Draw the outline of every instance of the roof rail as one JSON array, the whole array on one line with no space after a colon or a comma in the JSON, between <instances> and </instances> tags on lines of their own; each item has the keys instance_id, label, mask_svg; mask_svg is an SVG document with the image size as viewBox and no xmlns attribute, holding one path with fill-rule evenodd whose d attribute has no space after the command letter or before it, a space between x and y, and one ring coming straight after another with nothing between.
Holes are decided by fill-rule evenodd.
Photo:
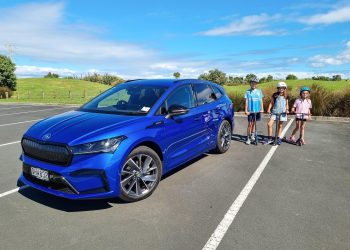
<instances>
[{"instance_id":1,"label":"roof rail","mask_svg":"<svg viewBox=\"0 0 350 250\"><path fill-rule=\"evenodd\" d=\"M131 80L126 80L125 83L128 82L130 82L140 80L145 80L143 79L129 79Z\"/></svg>"}]
</instances>

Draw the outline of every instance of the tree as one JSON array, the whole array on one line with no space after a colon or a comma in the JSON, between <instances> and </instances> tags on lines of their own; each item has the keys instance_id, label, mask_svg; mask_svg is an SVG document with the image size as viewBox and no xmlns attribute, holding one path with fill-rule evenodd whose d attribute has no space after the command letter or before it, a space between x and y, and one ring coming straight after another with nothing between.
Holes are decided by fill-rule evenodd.
<instances>
[{"instance_id":1,"label":"tree","mask_svg":"<svg viewBox=\"0 0 350 250\"><path fill-rule=\"evenodd\" d=\"M286 78L286 80L297 80L298 79L297 76L296 76L292 74L288 74Z\"/></svg>"},{"instance_id":2,"label":"tree","mask_svg":"<svg viewBox=\"0 0 350 250\"><path fill-rule=\"evenodd\" d=\"M264 77L263 77L259 79L259 83L262 83L267 82L267 79Z\"/></svg>"},{"instance_id":3,"label":"tree","mask_svg":"<svg viewBox=\"0 0 350 250\"><path fill-rule=\"evenodd\" d=\"M0 55L0 87L6 87L14 91L16 90L16 80L15 69L15 65L11 60L10 58L6 56Z\"/></svg>"},{"instance_id":4,"label":"tree","mask_svg":"<svg viewBox=\"0 0 350 250\"><path fill-rule=\"evenodd\" d=\"M329 77L325 76L314 76L313 75L312 80L316 80L329 81L330 80Z\"/></svg>"},{"instance_id":5,"label":"tree","mask_svg":"<svg viewBox=\"0 0 350 250\"><path fill-rule=\"evenodd\" d=\"M217 69L213 69L215 70L209 70L209 72L207 73L201 74L199 77L199 79L211 81L221 85L224 85L228 80L226 73L223 72Z\"/></svg>"},{"instance_id":6,"label":"tree","mask_svg":"<svg viewBox=\"0 0 350 250\"><path fill-rule=\"evenodd\" d=\"M59 78L59 75L54 73L48 72L49 73L45 76L43 77L46 78Z\"/></svg>"},{"instance_id":7,"label":"tree","mask_svg":"<svg viewBox=\"0 0 350 250\"><path fill-rule=\"evenodd\" d=\"M333 75L332 80L335 81L341 81L342 80L341 75Z\"/></svg>"},{"instance_id":8,"label":"tree","mask_svg":"<svg viewBox=\"0 0 350 250\"><path fill-rule=\"evenodd\" d=\"M173 75L176 79L180 78L181 74L178 72L174 72Z\"/></svg>"},{"instance_id":9,"label":"tree","mask_svg":"<svg viewBox=\"0 0 350 250\"><path fill-rule=\"evenodd\" d=\"M254 74L250 73L251 74L247 74L245 78L246 82L249 83L251 79L257 78L258 77Z\"/></svg>"},{"instance_id":10,"label":"tree","mask_svg":"<svg viewBox=\"0 0 350 250\"><path fill-rule=\"evenodd\" d=\"M266 82L270 82L273 81L273 76L272 75L268 75L266 79Z\"/></svg>"}]
</instances>

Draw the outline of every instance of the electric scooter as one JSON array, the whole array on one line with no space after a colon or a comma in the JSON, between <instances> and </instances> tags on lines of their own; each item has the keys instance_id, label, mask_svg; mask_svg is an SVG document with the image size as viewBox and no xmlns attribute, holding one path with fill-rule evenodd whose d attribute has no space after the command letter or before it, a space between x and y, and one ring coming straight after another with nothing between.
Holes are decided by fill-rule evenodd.
<instances>
[{"instance_id":1,"label":"electric scooter","mask_svg":"<svg viewBox=\"0 0 350 250\"><path fill-rule=\"evenodd\" d=\"M255 130L254 134L255 138L254 145L256 145L257 147L258 143L258 135L257 128L257 124L256 120L257 122L256 117L257 113L255 111L254 116L254 124Z\"/></svg>"},{"instance_id":2,"label":"electric scooter","mask_svg":"<svg viewBox=\"0 0 350 250\"><path fill-rule=\"evenodd\" d=\"M301 130L300 133L299 138L295 141L290 140L286 137L283 138L283 141L290 144L301 146L303 145L301 139L302 139L301 136ZM301 126L303 125L305 121L304 122L304 117L307 116L309 116L309 114L305 113L294 113L297 114L301 115Z\"/></svg>"},{"instance_id":3,"label":"electric scooter","mask_svg":"<svg viewBox=\"0 0 350 250\"><path fill-rule=\"evenodd\" d=\"M281 112L283 113L270 113L271 115L275 115L276 117L276 121L275 119L276 124L275 129L275 135L274 140L272 144L273 144L273 146L277 145L278 129L278 125L280 121L280 117L283 115L286 115L286 112Z\"/></svg>"}]
</instances>

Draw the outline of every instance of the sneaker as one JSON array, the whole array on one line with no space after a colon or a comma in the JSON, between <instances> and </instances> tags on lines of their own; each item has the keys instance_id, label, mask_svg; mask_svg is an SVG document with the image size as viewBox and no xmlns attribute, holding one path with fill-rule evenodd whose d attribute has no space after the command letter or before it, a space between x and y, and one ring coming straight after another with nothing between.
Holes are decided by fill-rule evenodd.
<instances>
[{"instance_id":1,"label":"sneaker","mask_svg":"<svg viewBox=\"0 0 350 250\"><path fill-rule=\"evenodd\" d=\"M277 145L281 145L282 143L282 139L278 137L277 140Z\"/></svg>"},{"instance_id":2,"label":"sneaker","mask_svg":"<svg viewBox=\"0 0 350 250\"><path fill-rule=\"evenodd\" d=\"M273 143L273 140L268 138L266 138L263 143L265 145L267 145Z\"/></svg>"},{"instance_id":3,"label":"sneaker","mask_svg":"<svg viewBox=\"0 0 350 250\"><path fill-rule=\"evenodd\" d=\"M251 137L251 141L255 141L255 135L256 134L252 133L250 139Z\"/></svg>"},{"instance_id":4,"label":"sneaker","mask_svg":"<svg viewBox=\"0 0 350 250\"><path fill-rule=\"evenodd\" d=\"M290 136L288 139L289 141L296 142L296 140L294 136Z\"/></svg>"},{"instance_id":5,"label":"sneaker","mask_svg":"<svg viewBox=\"0 0 350 250\"><path fill-rule=\"evenodd\" d=\"M251 141L249 137L248 137L245 143L246 145L250 145L251 143Z\"/></svg>"}]
</instances>

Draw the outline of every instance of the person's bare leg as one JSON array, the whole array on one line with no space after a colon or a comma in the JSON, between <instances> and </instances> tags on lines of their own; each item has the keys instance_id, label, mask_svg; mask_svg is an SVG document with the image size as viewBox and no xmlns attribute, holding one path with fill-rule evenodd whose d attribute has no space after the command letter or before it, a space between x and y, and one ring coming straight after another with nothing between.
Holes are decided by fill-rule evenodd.
<instances>
[{"instance_id":1,"label":"person's bare leg","mask_svg":"<svg viewBox=\"0 0 350 250\"><path fill-rule=\"evenodd\" d=\"M296 121L295 123L296 125L291 135L291 137L295 136L295 135L300 128L301 121L300 123L300 121Z\"/></svg>"},{"instance_id":2,"label":"person's bare leg","mask_svg":"<svg viewBox=\"0 0 350 250\"><path fill-rule=\"evenodd\" d=\"M272 119L270 119L267 125L268 131L268 135L271 139L272 135L272 129L274 122L274 120Z\"/></svg>"},{"instance_id":3,"label":"person's bare leg","mask_svg":"<svg viewBox=\"0 0 350 250\"><path fill-rule=\"evenodd\" d=\"M278 136L280 139L281 135L283 126L283 121L279 121L278 128Z\"/></svg>"}]
</instances>

